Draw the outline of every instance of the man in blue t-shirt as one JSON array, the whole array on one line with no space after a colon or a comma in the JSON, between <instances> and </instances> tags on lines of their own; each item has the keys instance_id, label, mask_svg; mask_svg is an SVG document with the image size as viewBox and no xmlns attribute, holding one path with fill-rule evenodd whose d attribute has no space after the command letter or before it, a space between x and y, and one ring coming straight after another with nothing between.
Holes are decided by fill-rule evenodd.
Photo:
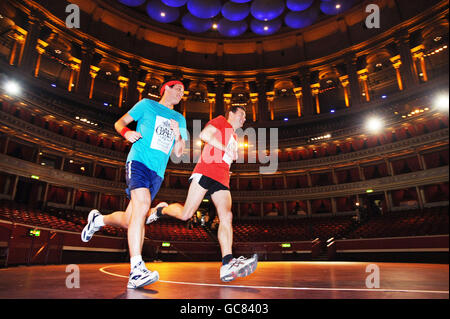
<instances>
[{"instance_id":1,"label":"man in blue t-shirt","mask_svg":"<svg viewBox=\"0 0 450 319\"><path fill-rule=\"evenodd\" d=\"M139 288L155 282L160 278L157 271L149 271L146 267L141 255L145 231L146 216L150 213L150 206L161 186L168 161L172 152L178 157L182 156L187 138L186 120L180 113L173 110L174 105L178 104L184 94L184 87L181 81L169 81L162 86L161 91L162 99L158 102L144 98L114 124L116 131L133 144L126 160L126 182L128 187L125 191L131 200L125 212L120 211L104 216L97 210L93 210L89 213L88 221L81 234L82 241L87 242L91 239L95 232L105 225L124 228L128 229L128 240L130 255L131 270L127 288ZM132 131L126 126L133 121L137 122L136 131ZM161 203L154 208L167 206L167 203Z\"/></svg>"}]
</instances>

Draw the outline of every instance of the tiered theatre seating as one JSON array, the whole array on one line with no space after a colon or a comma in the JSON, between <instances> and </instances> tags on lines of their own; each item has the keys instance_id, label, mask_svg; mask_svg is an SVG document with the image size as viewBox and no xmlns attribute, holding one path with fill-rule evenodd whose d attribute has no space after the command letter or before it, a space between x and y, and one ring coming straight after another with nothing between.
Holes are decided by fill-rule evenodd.
<instances>
[{"instance_id":1,"label":"tiered theatre seating","mask_svg":"<svg viewBox=\"0 0 450 319\"><path fill-rule=\"evenodd\" d=\"M205 242L213 240L208 234L205 228L201 226L195 226L190 229L187 226L187 222L182 221L172 218L165 218L163 217L156 222L151 224L147 226L146 232L146 236L153 240L172 241L190 241L199 242L197 241Z\"/></svg>"},{"instance_id":2,"label":"tiered theatre seating","mask_svg":"<svg viewBox=\"0 0 450 319\"><path fill-rule=\"evenodd\" d=\"M324 241L332 237L336 239L396 237L405 236L439 235L449 233L448 207L438 207L421 210L391 212L382 216L372 216L366 221L359 224L354 221L353 216L334 216L294 219L275 219L233 220L233 231L234 242L269 242L306 241L318 238ZM8 201L0 201L0 219L32 226L76 232L81 232L86 223L86 213L64 212L57 214L50 214ZM195 226L189 229L187 222L167 217L163 217L156 222L146 226L146 236L151 239L165 241L206 242L217 241L208 232L206 228L201 226ZM109 226L104 226L98 234L121 237L126 237L127 230Z\"/></svg>"},{"instance_id":3,"label":"tiered theatre seating","mask_svg":"<svg viewBox=\"0 0 450 319\"><path fill-rule=\"evenodd\" d=\"M86 217L81 213L74 213L62 212L57 216L35 209L27 208L26 206L9 201L2 201L0 204L0 219L7 220L12 222L24 224L32 226L39 227L76 232L81 232L86 223ZM123 230L114 227L106 226L98 233L101 234L115 236L122 236L126 235Z\"/></svg>"},{"instance_id":4,"label":"tiered theatre seating","mask_svg":"<svg viewBox=\"0 0 450 319\"><path fill-rule=\"evenodd\" d=\"M447 207L443 208L426 209L422 212L417 210L400 212L392 212L385 216L372 217L365 223L344 237L349 238L366 238L410 236L432 235L447 234L449 233L449 224Z\"/></svg>"},{"instance_id":5,"label":"tiered theatre seating","mask_svg":"<svg viewBox=\"0 0 450 319\"><path fill-rule=\"evenodd\" d=\"M275 241L300 241L311 240L318 238L325 240L331 237L341 237L342 234L348 231L353 223L351 216L343 216L341 217L325 217L285 220L258 220L234 222L233 228L234 232L234 241L241 242L253 242L264 241L268 242Z\"/></svg>"},{"instance_id":6,"label":"tiered theatre seating","mask_svg":"<svg viewBox=\"0 0 450 319\"><path fill-rule=\"evenodd\" d=\"M80 227L73 222L44 213L37 210L32 209L28 209L24 207L18 206L15 208L4 207L0 208L0 219L8 220L8 221L25 224L32 226L43 227L47 228L64 230L77 232L80 231Z\"/></svg>"}]
</instances>

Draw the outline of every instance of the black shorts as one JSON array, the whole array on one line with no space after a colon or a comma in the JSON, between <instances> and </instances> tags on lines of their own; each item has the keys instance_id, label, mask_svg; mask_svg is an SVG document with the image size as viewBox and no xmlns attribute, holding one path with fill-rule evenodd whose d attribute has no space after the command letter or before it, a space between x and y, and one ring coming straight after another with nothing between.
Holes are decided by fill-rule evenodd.
<instances>
[{"instance_id":1,"label":"black shorts","mask_svg":"<svg viewBox=\"0 0 450 319\"><path fill-rule=\"evenodd\" d=\"M210 198L210 196L214 193L218 191L224 190L228 190L229 192L229 188L213 179L203 175L199 174L193 174L189 179L189 183L194 179L196 179L201 187L207 190L208 190L205 196L205 198Z\"/></svg>"}]
</instances>

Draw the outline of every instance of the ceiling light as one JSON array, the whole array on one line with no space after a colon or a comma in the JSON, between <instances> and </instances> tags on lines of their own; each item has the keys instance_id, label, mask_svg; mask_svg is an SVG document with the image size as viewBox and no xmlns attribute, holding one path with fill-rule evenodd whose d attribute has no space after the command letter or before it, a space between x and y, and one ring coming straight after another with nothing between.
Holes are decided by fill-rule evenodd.
<instances>
[{"instance_id":1,"label":"ceiling light","mask_svg":"<svg viewBox=\"0 0 450 319\"><path fill-rule=\"evenodd\" d=\"M438 109L443 110L447 110L448 112L449 106L449 97L448 93L446 94L442 94L436 97L435 101L435 105Z\"/></svg>"},{"instance_id":2,"label":"ceiling light","mask_svg":"<svg viewBox=\"0 0 450 319\"><path fill-rule=\"evenodd\" d=\"M373 132L378 132L383 126L383 122L380 118L374 117L373 117L369 119L366 124L367 129Z\"/></svg>"},{"instance_id":3,"label":"ceiling light","mask_svg":"<svg viewBox=\"0 0 450 319\"><path fill-rule=\"evenodd\" d=\"M8 94L15 95L19 94L21 90L20 86L15 82L13 81L9 81L4 85L4 89L6 90Z\"/></svg>"}]
</instances>

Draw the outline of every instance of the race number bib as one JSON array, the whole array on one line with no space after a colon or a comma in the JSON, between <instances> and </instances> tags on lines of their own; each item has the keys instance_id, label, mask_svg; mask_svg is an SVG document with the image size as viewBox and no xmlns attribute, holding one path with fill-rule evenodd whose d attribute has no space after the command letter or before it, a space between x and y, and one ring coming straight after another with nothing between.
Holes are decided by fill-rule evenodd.
<instances>
[{"instance_id":1,"label":"race number bib","mask_svg":"<svg viewBox=\"0 0 450 319\"><path fill-rule=\"evenodd\" d=\"M156 118L155 127L152 140L150 147L153 149L162 151L166 154L168 154L173 144L175 136L173 132L170 127L170 119L165 118L157 115Z\"/></svg>"},{"instance_id":2,"label":"race number bib","mask_svg":"<svg viewBox=\"0 0 450 319\"><path fill-rule=\"evenodd\" d=\"M238 148L238 145L236 141L233 136L231 136L226 149L228 151L224 153L223 160L223 161L229 165L233 162L233 159L227 154L237 152Z\"/></svg>"}]
</instances>

